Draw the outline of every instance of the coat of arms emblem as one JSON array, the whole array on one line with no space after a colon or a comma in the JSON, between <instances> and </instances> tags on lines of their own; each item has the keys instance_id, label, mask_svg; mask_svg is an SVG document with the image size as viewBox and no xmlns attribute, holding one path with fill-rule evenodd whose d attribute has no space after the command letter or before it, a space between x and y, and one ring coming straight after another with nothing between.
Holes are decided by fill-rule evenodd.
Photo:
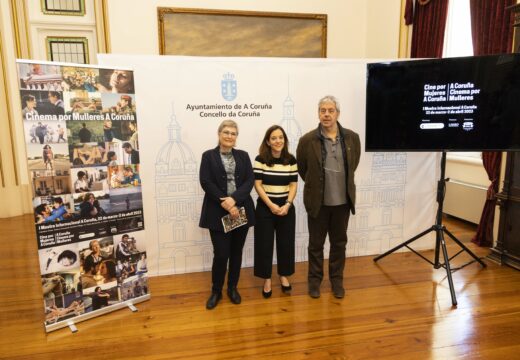
<instances>
[{"instance_id":1,"label":"coat of arms emblem","mask_svg":"<svg viewBox=\"0 0 520 360\"><path fill-rule=\"evenodd\" d=\"M223 97L226 101L231 101L235 99L237 95L237 82L234 75L235 74L227 73L223 75L224 79L221 82L221 93Z\"/></svg>"}]
</instances>

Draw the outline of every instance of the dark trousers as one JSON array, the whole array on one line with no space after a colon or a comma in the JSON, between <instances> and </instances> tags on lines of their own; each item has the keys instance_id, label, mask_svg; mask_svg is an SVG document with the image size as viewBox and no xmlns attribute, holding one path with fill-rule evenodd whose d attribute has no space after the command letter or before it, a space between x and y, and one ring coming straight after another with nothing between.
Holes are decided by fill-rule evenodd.
<instances>
[{"instance_id":1,"label":"dark trousers","mask_svg":"<svg viewBox=\"0 0 520 360\"><path fill-rule=\"evenodd\" d=\"M219 292L222 290L229 261L228 284L228 288L236 288L239 280L242 260L242 254L243 248L248 231L247 224L227 233L210 230L210 235L213 246L214 254L212 268L212 292Z\"/></svg>"},{"instance_id":2,"label":"dark trousers","mask_svg":"<svg viewBox=\"0 0 520 360\"><path fill-rule=\"evenodd\" d=\"M290 207L287 215L283 216L274 215L266 205L262 201L258 201L255 214L256 222L254 229L254 275L261 278L266 279L271 278L274 243L275 233L276 237L277 265L278 275L283 276L289 276L293 274L295 270L295 212L294 207Z\"/></svg>"},{"instance_id":3,"label":"dark trousers","mask_svg":"<svg viewBox=\"0 0 520 360\"><path fill-rule=\"evenodd\" d=\"M345 255L347 240L347 235L346 233L350 211L350 207L346 204L337 206L322 206L317 218L308 217L309 238L308 253L308 261L309 265L308 274L309 287L318 287L323 279L323 251L325 239L328 232L330 245L329 260L329 278L333 286L343 286L343 273L345 265Z\"/></svg>"}]
</instances>

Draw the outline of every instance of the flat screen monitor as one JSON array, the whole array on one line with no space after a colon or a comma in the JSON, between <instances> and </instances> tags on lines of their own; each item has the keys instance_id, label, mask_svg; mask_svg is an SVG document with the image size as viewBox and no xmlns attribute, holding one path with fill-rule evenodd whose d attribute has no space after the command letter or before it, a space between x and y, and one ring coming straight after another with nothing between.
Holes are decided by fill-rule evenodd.
<instances>
[{"instance_id":1,"label":"flat screen monitor","mask_svg":"<svg viewBox=\"0 0 520 360\"><path fill-rule=\"evenodd\" d=\"M493 150L516 151L520 150L520 54L499 55L373 63L367 65L366 116L366 151L489 151Z\"/></svg>"}]
</instances>

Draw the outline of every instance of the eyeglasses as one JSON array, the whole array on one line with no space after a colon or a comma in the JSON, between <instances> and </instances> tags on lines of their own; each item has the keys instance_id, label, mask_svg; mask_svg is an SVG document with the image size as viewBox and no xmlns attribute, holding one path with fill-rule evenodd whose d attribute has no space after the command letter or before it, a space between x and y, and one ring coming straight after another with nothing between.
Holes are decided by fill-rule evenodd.
<instances>
[{"instance_id":1,"label":"eyeglasses","mask_svg":"<svg viewBox=\"0 0 520 360\"><path fill-rule=\"evenodd\" d=\"M222 134L226 136L236 137L238 134L239 133L227 131L221 131Z\"/></svg>"}]
</instances>

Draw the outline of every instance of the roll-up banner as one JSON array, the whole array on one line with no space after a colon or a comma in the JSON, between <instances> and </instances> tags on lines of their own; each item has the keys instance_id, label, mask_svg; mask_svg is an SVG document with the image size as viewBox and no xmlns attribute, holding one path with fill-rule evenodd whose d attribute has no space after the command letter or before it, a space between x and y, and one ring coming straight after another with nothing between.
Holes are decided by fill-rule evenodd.
<instances>
[{"instance_id":1,"label":"roll-up banner","mask_svg":"<svg viewBox=\"0 0 520 360\"><path fill-rule=\"evenodd\" d=\"M102 68L73 64L18 60L20 95L30 183L33 193L33 205L43 297L44 323L47 332L117 309L149 299L147 255L143 209L140 152L133 71L126 69Z\"/></svg>"}]
</instances>

